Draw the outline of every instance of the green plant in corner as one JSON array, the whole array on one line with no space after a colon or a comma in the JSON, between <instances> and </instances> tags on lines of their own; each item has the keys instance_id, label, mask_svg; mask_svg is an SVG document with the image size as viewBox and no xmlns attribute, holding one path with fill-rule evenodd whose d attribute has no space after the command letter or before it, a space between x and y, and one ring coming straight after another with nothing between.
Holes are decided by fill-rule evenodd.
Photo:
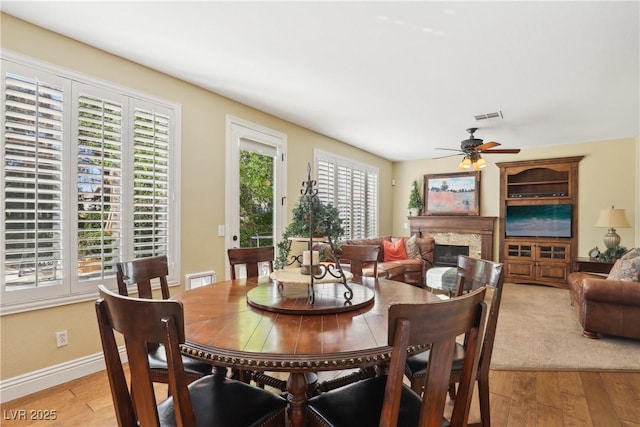
<instances>
[{"instance_id":1,"label":"green plant in corner","mask_svg":"<svg viewBox=\"0 0 640 427\"><path fill-rule=\"evenodd\" d=\"M288 257L291 246L291 237L296 237L309 238L312 234L314 237L323 236L329 238L335 244L344 236L344 230L338 210L331 204L325 204L315 197L309 198L305 196L301 196L292 211L292 217L291 221L284 230L281 240L277 245L278 252L274 266L277 269L285 268L289 263ZM313 232L310 231L310 216L313 220ZM320 257L322 259L326 257L321 252Z\"/></svg>"},{"instance_id":2,"label":"green plant in corner","mask_svg":"<svg viewBox=\"0 0 640 427\"><path fill-rule=\"evenodd\" d=\"M409 199L408 209L418 210L415 212L416 216L419 211L423 206L423 201L419 191L418 181L415 178L412 183L412 187Z\"/></svg>"}]
</instances>

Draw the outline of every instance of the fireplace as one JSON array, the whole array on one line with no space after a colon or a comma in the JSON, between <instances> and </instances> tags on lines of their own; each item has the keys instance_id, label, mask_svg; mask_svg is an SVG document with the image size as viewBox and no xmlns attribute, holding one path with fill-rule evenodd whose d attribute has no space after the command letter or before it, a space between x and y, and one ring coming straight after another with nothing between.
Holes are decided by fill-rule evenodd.
<instances>
[{"instance_id":1,"label":"fireplace","mask_svg":"<svg viewBox=\"0 0 640 427\"><path fill-rule=\"evenodd\" d=\"M496 217L466 216L418 216L409 218L410 228L411 234L428 235L433 237L436 245L443 245L464 246L468 247L468 251L467 255L473 258L480 258L488 260L493 260L493 234Z\"/></svg>"},{"instance_id":2,"label":"fireplace","mask_svg":"<svg viewBox=\"0 0 640 427\"><path fill-rule=\"evenodd\" d=\"M437 241L435 245L434 258L434 265L438 267L451 266L457 266L458 255L469 255L469 246L459 245L450 245L438 244Z\"/></svg>"}]
</instances>

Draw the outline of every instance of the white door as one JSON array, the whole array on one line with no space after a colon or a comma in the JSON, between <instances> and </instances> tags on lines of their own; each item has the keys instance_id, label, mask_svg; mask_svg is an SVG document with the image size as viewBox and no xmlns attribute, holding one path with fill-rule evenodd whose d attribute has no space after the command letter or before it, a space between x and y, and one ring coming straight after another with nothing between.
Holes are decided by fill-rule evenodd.
<instances>
[{"instance_id":1,"label":"white door","mask_svg":"<svg viewBox=\"0 0 640 427\"><path fill-rule=\"evenodd\" d=\"M226 249L240 247L275 246L283 230L286 214L283 208L285 200L286 180L285 154L286 148L286 135L282 133L233 117L227 116L227 138L225 235ZM227 279L231 277L227 266L226 271ZM242 270L237 272L241 278L244 272Z\"/></svg>"}]
</instances>

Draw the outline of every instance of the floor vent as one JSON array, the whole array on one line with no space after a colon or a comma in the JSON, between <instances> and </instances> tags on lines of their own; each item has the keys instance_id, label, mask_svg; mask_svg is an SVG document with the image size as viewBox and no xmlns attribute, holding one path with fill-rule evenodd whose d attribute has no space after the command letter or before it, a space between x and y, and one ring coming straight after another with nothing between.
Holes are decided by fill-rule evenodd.
<instances>
[{"instance_id":1,"label":"floor vent","mask_svg":"<svg viewBox=\"0 0 640 427\"><path fill-rule=\"evenodd\" d=\"M215 271L204 271L206 272L193 273L185 275L185 290L193 289L196 288L214 283L217 281L217 276Z\"/></svg>"}]
</instances>

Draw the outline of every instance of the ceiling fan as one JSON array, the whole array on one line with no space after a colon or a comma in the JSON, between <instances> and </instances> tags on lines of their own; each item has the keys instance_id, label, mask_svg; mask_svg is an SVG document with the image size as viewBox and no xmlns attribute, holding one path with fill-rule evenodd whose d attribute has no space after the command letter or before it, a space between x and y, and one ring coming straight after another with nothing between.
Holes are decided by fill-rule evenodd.
<instances>
[{"instance_id":1,"label":"ceiling fan","mask_svg":"<svg viewBox=\"0 0 640 427\"><path fill-rule=\"evenodd\" d=\"M471 169L469 168L479 169L486 166L486 161L482 158L481 154L516 154L520 152L520 149L495 149L494 147L500 146L500 143L491 141L484 143L482 139L476 138L475 139L474 134L479 128L470 128L466 130L469 134L469 138L461 141L460 149L435 148L439 150L455 151L459 153L440 157L436 157L435 159L439 159L463 154L464 158L459 165L459 169Z\"/></svg>"}]
</instances>

